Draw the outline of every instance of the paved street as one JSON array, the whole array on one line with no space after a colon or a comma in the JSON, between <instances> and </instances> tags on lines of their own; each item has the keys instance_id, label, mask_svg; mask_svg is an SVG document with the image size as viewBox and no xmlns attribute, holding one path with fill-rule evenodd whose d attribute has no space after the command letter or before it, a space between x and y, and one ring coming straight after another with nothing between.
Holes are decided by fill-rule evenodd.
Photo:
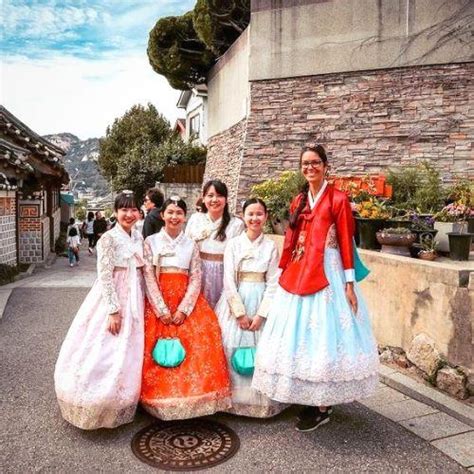
<instances>
[{"instance_id":1,"label":"paved street","mask_svg":"<svg viewBox=\"0 0 474 474\"><path fill-rule=\"evenodd\" d=\"M0 411L1 435L0 471L9 473L32 472L153 472L151 468L135 458L130 448L130 441L137 431L153 420L147 415L139 412L134 423L112 430L83 432L62 421L55 399L53 383L54 366L61 343L73 317L94 278L95 259L82 252L81 267L70 269L65 258L59 258L51 268L38 270L33 277L20 281L14 288L0 323L0 364L1 392ZM380 393L365 406L358 403L337 407L331 423L312 433L306 434L297 433L293 427L293 411L289 410L273 420L254 420L222 415L215 418L230 425L240 436L241 448L237 455L228 462L215 468L215 472L309 471L396 472L464 472L463 468L429 443L430 436L422 436L429 427L417 425L419 437L406 429L399 421L411 429L409 417L437 416L436 423L447 426L452 422L434 409L421 407L395 390L381 385ZM385 410L385 416L381 416L380 400L388 397L393 405L400 404L406 416L400 415L400 409ZM452 431L447 430L446 437L469 429L471 438L473 429L461 424Z\"/></svg>"}]
</instances>

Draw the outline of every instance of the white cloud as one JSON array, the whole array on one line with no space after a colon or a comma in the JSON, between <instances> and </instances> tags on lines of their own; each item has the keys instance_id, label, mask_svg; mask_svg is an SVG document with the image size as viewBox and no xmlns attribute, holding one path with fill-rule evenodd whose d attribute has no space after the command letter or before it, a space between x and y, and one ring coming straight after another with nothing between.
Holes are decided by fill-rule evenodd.
<instances>
[{"instance_id":1,"label":"white cloud","mask_svg":"<svg viewBox=\"0 0 474 474\"><path fill-rule=\"evenodd\" d=\"M156 74L149 65L146 55L141 53L94 61L69 57L58 57L46 60L33 60L16 56L8 58L2 68L2 103L14 114L39 134L69 132L77 135L82 139L104 135L107 126L134 104L150 102L173 123L179 113L175 106L180 92L170 88L165 78Z\"/></svg>"}]
</instances>

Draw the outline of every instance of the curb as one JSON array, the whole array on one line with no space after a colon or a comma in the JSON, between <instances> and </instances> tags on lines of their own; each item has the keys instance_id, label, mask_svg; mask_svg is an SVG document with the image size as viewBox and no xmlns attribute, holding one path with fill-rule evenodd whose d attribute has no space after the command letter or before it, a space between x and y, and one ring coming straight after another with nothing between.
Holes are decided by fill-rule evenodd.
<instances>
[{"instance_id":1,"label":"curb","mask_svg":"<svg viewBox=\"0 0 474 474\"><path fill-rule=\"evenodd\" d=\"M390 387L414 399L448 414L454 418L474 428L474 409L450 397L403 374L390 367L384 365L380 365L379 374L381 382Z\"/></svg>"},{"instance_id":2,"label":"curb","mask_svg":"<svg viewBox=\"0 0 474 474\"><path fill-rule=\"evenodd\" d=\"M0 320L2 319L4 312L8 302L10 296L13 290L11 289L0 289Z\"/></svg>"}]
</instances>

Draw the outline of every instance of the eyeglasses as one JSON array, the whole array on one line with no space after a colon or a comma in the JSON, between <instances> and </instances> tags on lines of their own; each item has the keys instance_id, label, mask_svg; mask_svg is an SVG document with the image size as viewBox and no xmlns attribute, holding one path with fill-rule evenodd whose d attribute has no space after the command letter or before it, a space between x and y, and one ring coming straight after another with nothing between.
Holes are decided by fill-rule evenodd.
<instances>
[{"instance_id":1,"label":"eyeglasses","mask_svg":"<svg viewBox=\"0 0 474 474\"><path fill-rule=\"evenodd\" d=\"M313 169L317 168L323 165L325 163L321 160L314 160L312 161L304 161L301 163L301 167L304 169L312 168Z\"/></svg>"}]
</instances>

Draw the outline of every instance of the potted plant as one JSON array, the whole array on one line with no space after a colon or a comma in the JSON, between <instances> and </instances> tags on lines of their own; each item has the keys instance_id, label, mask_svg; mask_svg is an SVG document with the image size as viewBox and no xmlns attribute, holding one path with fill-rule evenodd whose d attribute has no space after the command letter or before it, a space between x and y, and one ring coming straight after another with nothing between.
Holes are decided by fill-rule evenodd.
<instances>
[{"instance_id":1,"label":"potted plant","mask_svg":"<svg viewBox=\"0 0 474 474\"><path fill-rule=\"evenodd\" d=\"M420 249L418 253L418 258L425 260L432 261L436 259L437 255L436 250L438 246L438 241L428 234L420 237Z\"/></svg>"},{"instance_id":2,"label":"potted plant","mask_svg":"<svg viewBox=\"0 0 474 474\"><path fill-rule=\"evenodd\" d=\"M398 255L406 256L410 257L410 253L409 249L416 239L416 235L412 233L410 229L400 227L396 228L385 228L377 232L376 235L377 241L381 244L382 252Z\"/></svg>"},{"instance_id":3,"label":"potted plant","mask_svg":"<svg viewBox=\"0 0 474 474\"><path fill-rule=\"evenodd\" d=\"M269 215L269 220L273 229L276 234L283 235L288 224L289 214L289 206L292 200L300 191L305 181L303 175L299 172L289 171L285 171L277 178L269 179L252 187L251 192L251 197L258 197L264 200L267 206Z\"/></svg>"},{"instance_id":4,"label":"potted plant","mask_svg":"<svg viewBox=\"0 0 474 474\"><path fill-rule=\"evenodd\" d=\"M356 205L356 212L357 210L356 220L359 236L359 247L364 249L377 250L381 248L381 246L377 240L376 235L377 232L386 226L386 221L390 214L385 203L372 196L366 201L364 201Z\"/></svg>"},{"instance_id":5,"label":"potted plant","mask_svg":"<svg viewBox=\"0 0 474 474\"><path fill-rule=\"evenodd\" d=\"M429 238L434 239L439 230L434 229L434 217L427 215L423 215L416 212L411 212L413 213L409 213L409 218L411 222L411 226L412 232L416 234L417 238L415 242L420 244L423 238L429 236Z\"/></svg>"},{"instance_id":6,"label":"potted plant","mask_svg":"<svg viewBox=\"0 0 474 474\"><path fill-rule=\"evenodd\" d=\"M443 209L434 216L435 221L434 228L438 230L439 250L445 252L451 251L450 243L451 241L462 242L466 241L471 234L466 232L467 230L467 219L471 214L471 209L466 205L456 202L452 202L444 207ZM464 237L449 239L449 233L455 236L459 234L464 235Z\"/></svg>"}]
</instances>

